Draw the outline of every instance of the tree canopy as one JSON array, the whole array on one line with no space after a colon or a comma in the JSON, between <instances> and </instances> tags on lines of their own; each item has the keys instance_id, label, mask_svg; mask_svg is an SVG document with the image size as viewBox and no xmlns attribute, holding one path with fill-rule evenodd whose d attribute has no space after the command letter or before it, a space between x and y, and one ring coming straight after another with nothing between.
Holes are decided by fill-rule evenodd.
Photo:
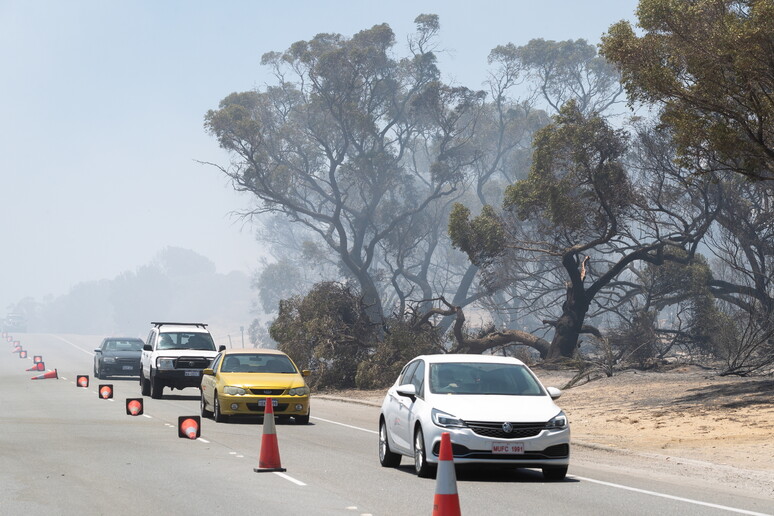
<instances>
[{"instance_id":1,"label":"tree canopy","mask_svg":"<svg viewBox=\"0 0 774 516\"><path fill-rule=\"evenodd\" d=\"M626 20L613 25L602 39L601 53L618 67L631 102L659 103L662 107L661 121L672 130L682 165L700 172L712 168L729 170L754 179L774 179L774 32L774 3L770 0L641 0L637 12L641 36Z\"/></svg>"}]
</instances>

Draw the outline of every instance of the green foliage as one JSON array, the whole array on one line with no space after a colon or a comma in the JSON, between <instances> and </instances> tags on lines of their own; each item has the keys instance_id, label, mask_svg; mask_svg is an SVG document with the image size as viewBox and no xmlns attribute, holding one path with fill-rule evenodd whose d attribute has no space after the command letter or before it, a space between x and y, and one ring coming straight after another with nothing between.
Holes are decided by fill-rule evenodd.
<instances>
[{"instance_id":1,"label":"green foliage","mask_svg":"<svg viewBox=\"0 0 774 516\"><path fill-rule=\"evenodd\" d=\"M624 132L612 129L603 118L595 114L584 115L573 102L568 102L554 118L554 122L537 132L534 141L533 164L528 178L517 182L506 189L504 207L513 210L521 220L535 220L547 225L543 229L548 233L574 234L575 240L602 235L609 230L615 218L627 210L634 195L622 162L628 136Z\"/></svg>"},{"instance_id":2,"label":"green foliage","mask_svg":"<svg viewBox=\"0 0 774 516\"><path fill-rule=\"evenodd\" d=\"M297 296L280 303L279 315L270 328L270 335L278 344L278 348L292 357L299 367L314 371L309 383L315 388L354 388L358 364L368 357L374 339L373 328L370 324L360 297L347 286L333 282L318 283L305 297Z\"/></svg>"},{"instance_id":3,"label":"green foliage","mask_svg":"<svg viewBox=\"0 0 774 516\"><path fill-rule=\"evenodd\" d=\"M418 330L413 328L404 320L391 319L388 323L389 330L382 340L378 342L372 355L370 356L358 366L356 378L356 387L363 389L374 389L387 387L394 382L403 367L408 361L421 354L430 354L442 352L441 339L436 330L432 328Z\"/></svg>"},{"instance_id":4,"label":"green foliage","mask_svg":"<svg viewBox=\"0 0 774 516\"><path fill-rule=\"evenodd\" d=\"M701 172L713 161L718 160L722 166L751 178L774 178L774 108L774 62L770 57L774 51L774 3L770 0L641 0L637 12L643 35L638 35L628 22L622 21L612 26L602 40L602 54L619 68L631 102L659 102L663 107L661 119L674 133L681 164Z\"/></svg>"},{"instance_id":5,"label":"green foliage","mask_svg":"<svg viewBox=\"0 0 774 516\"><path fill-rule=\"evenodd\" d=\"M453 246L468 254L471 263L479 266L489 263L505 249L506 235L502 222L492 206L487 205L483 207L480 215L471 220L469 209L459 203L454 203L449 219L449 233Z\"/></svg>"}]
</instances>

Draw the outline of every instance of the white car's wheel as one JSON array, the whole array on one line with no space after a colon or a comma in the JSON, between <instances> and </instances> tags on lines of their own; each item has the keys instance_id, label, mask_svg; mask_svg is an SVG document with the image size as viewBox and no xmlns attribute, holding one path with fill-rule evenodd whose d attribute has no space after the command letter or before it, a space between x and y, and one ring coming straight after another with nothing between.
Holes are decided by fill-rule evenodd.
<instances>
[{"instance_id":1,"label":"white car's wheel","mask_svg":"<svg viewBox=\"0 0 774 516\"><path fill-rule=\"evenodd\" d=\"M424 438L421 427L418 427L415 432L414 445L415 473L416 471L417 476L424 478L432 478L435 476L436 468L427 462Z\"/></svg>"},{"instance_id":2,"label":"white car's wheel","mask_svg":"<svg viewBox=\"0 0 774 516\"><path fill-rule=\"evenodd\" d=\"M542 472L545 479L549 481L559 481L563 480L566 476L568 470L568 466L547 466L542 468Z\"/></svg>"},{"instance_id":3,"label":"white car's wheel","mask_svg":"<svg viewBox=\"0 0 774 516\"><path fill-rule=\"evenodd\" d=\"M379 458L381 466L386 467L399 467L401 460L401 455L391 451L389 444L385 421L381 419L379 427Z\"/></svg>"}]
</instances>

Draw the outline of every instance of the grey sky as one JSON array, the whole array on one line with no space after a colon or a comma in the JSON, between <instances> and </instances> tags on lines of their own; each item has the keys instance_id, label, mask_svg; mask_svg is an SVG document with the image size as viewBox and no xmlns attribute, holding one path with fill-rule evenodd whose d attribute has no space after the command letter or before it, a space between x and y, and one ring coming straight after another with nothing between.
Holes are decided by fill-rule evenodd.
<instances>
[{"instance_id":1,"label":"grey sky","mask_svg":"<svg viewBox=\"0 0 774 516\"><path fill-rule=\"evenodd\" d=\"M203 129L203 115L229 93L261 86L272 79L259 63L263 52L284 50L292 43L324 31L348 35L386 21L402 44L413 30L413 19L422 12L440 15L441 68L447 79L469 87L480 87L486 72L486 58L492 47L509 42L521 45L536 37L557 40L583 38L596 43L609 26L620 19L634 19L636 0L456 1L291 1L287 2L147 0L119 1L0 0L0 107L0 313L23 297L61 296L78 282L112 278L147 263L166 245L191 249L214 261L219 272L254 270L262 250L251 229L229 214L249 207L250 199L233 191L224 175L194 160L226 163L226 157Z\"/></svg>"}]
</instances>

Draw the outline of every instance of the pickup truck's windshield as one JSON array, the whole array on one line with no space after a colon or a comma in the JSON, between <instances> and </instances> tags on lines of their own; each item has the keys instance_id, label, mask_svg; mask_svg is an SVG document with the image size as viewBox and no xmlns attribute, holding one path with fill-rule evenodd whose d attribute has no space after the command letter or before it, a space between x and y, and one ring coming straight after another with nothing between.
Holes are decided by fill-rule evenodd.
<instances>
[{"instance_id":1,"label":"pickup truck's windshield","mask_svg":"<svg viewBox=\"0 0 774 516\"><path fill-rule=\"evenodd\" d=\"M182 332L172 332L168 333L161 333L158 342L157 349L189 349L215 351L215 345L210 335L206 333Z\"/></svg>"}]
</instances>

